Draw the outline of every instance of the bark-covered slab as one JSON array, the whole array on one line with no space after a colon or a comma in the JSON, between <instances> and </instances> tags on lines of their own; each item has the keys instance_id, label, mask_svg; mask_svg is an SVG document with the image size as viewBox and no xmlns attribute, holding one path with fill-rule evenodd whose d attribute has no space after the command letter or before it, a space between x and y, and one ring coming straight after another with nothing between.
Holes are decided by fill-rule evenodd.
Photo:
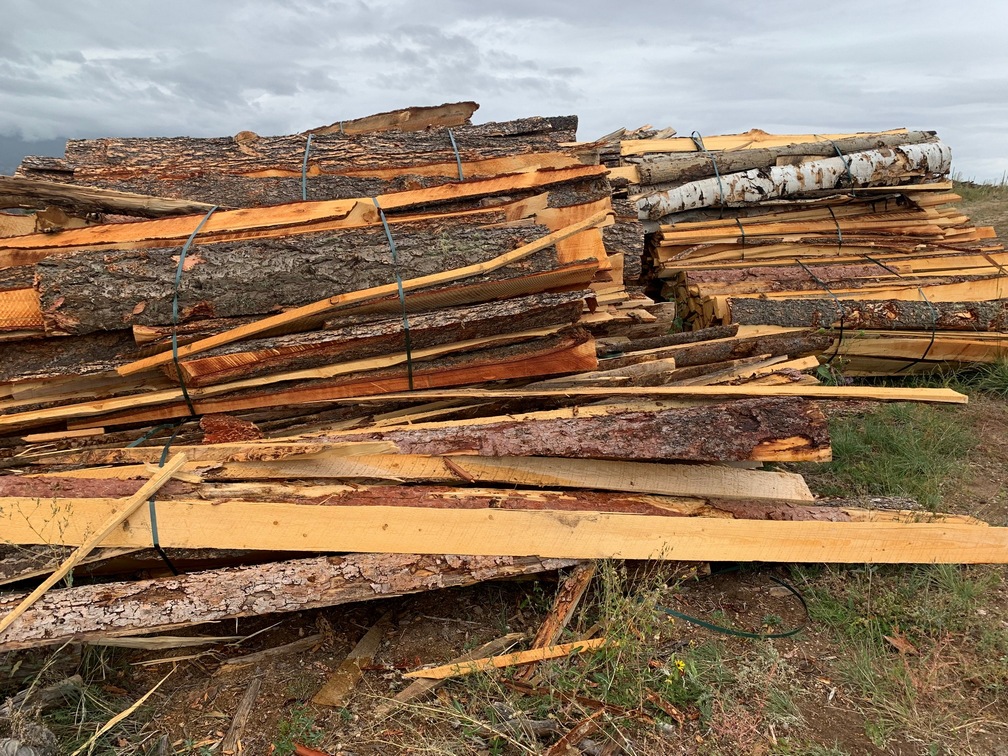
<instances>
[{"instance_id":1,"label":"bark-covered slab","mask_svg":"<svg viewBox=\"0 0 1008 756\"><path fill-rule=\"evenodd\" d=\"M412 132L393 131L361 134L314 134L308 155L309 167L315 171L330 173L452 162L457 158L452 137L464 162L512 155L555 150L559 144L575 141L577 122L575 115L549 118L533 117L504 122L461 126L451 129L438 127ZM67 141L65 158L74 168L76 177L125 177L147 172L163 176L184 176L217 173L237 174L271 170L282 170L300 175L307 144L307 134L261 137L251 132L243 132L233 137L205 138L180 137L166 138L109 138Z\"/></svg>"},{"instance_id":2,"label":"bark-covered slab","mask_svg":"<svg viewBox=\"0 0 1008 756\"><path fill-rule=\"evenodd\" d=\"M193 245L188 253L179 285L179 320L268 314L343 293L396 282L398 276L405 279L446 271L491 259L549 233L545 227L533 225L510 228L444 228L435 222L397 224L393 232L398 264L394 260L388 240L382 228L342 230L276 238ZM179 250L175 247L138 250L93 251L49 257L36 265L36 285L48 333L82 334L100 330L119 330L135 324L150 325L172 323L172 301ZM516 269L529 268L528 260L508 267ZM555 249L550 259L556 264Z\"/></svg>"},{"instance_id":3,"label":"bark-covered slab","mask_svg":"<svg viewBox=\"0 0 1008 756\"><path fill-rule=\"evenodd\" d=\"M741 324L768 324L792 327L810 327L823 328L838 327L842 324L845 329L876 329L937 331L1008 331L1008 299L973 302L938 302L890 300L868 301L821 299L770 300L751 298L733 298L729 300L732 321Z\"/></svg>"},{"instance_id":4,"label":"bark-covered slab","mask_svg":"<svg viewBox=\"0 0 1008 756\"><path fill-rule=\"evenodd\" d=\"M474 584L478 582L554 570L571 565L575 560L499 557L394 555L386 554L353 554L337 557L323 557L191 573L177 577L65 588L48 592L0 638L0 651L109 637L156 632L234 618L295 611L398 596L423 591ZM21 595L0 596L0 615L17 605Z\"/></svg>"},{"instance_id":5,"label":"bark-covered slab","mask_svg":"<svg viewBox=\"0 0 1008 756\"><path fill-rule=\"evenodd\" d=\"M704 461L754 460L776 458L780 440L788 440L787 450L809 458L829 452L829 437L825 416L814 402L775 398L737 401L702 407L668 409L657 412L625 411L602 416L547 419L527 419L471 425L370 432L338 436L339 440L382 440L394 443L400 453L423 454L469 453L490 456L542 456L652 461L675 460Z\"/></svg>"}]
</instances>

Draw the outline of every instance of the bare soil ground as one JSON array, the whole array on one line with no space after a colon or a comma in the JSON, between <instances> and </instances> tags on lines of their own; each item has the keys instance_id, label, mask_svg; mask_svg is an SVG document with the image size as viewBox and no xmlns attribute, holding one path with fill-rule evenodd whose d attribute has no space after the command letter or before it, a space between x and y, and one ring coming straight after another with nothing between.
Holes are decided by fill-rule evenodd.
<instances>
[{"instance_id":1,"label":"bare soil ground","mask_svg":"<svg viewBox=\"0 0 1008 756\"><path fill-rule=\"evenodd\" d=\"M217 754L244 692L257 677L262 686L241 740L242 754L291 754L298 743L325 754L544 754L563 732L592 717L580 749L553 753L855 755L859 754L1008 756L1008 571L1001 567L767 567L711 565L711 575L684 576L681 567L603 565L563 639L572 640L595 629L620 643L597 653L541 665L531 691L514 687L514 671L450 681L436 693L386 715L375 709L407 684L400 673L426 663L442 662L510 631L533 634L556 596L556 577L477 586L392 600L204 627L197 634L255 636L242 643L154 652L94 647L0 655L0 701L35 680L42 684L79 672L84 678L83 695L43 716L68 753L170 672L170 676L139 710L100 739L94 754ZM939 411L968 432L970 446L945 474L940 508L1008 526L1008 402L976 394L968 407ZM388 611L392 619L376 657L343 708L314 707L309 701L367 629ZM966 187L966 212L979 222L992 223L1008 239L1008 194ZM793 637L749 639L707 629L662 612L664 606L729 628L768 634L805 626ZM309 647L231 669L224 661L318 635ZM837 479L812 473L811 486L834 486ZM778 580L795 587L801 601Z\"/></svg>"}]
</instances>

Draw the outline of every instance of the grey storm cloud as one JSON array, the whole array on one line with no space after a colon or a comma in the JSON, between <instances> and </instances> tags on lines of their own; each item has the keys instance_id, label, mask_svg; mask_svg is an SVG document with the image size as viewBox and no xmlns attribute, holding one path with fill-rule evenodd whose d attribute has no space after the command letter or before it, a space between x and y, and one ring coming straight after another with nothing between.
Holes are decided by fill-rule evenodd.
<instances>
[{"instance_id":1,"label":"grey storm cloud","mask_svg":"<svg viewBox=\"0 0 1008 756\"><path fill-rule=\"evenodd\" d=\"M953 148L955 170L967 177L998 179L1008 170L1008 52L1001 37L1008 22L1008 4L969 0L950 5L931 0L885 3L852 0L841 7L798 1L612 4L601 0L464 2L256 0L210 3L199 0L48 0L6 0L0 30L0 135L33 139L111 135L222 135L248 129L264 134L291 132L387 109L465 99L481 102L477 120L497 120L535 114L579 114L581 139L591 139L621 126L651 125L713 134L754 128L796 133L883 129L903 126L937 130Z\"/></svg>"}]
</instances>

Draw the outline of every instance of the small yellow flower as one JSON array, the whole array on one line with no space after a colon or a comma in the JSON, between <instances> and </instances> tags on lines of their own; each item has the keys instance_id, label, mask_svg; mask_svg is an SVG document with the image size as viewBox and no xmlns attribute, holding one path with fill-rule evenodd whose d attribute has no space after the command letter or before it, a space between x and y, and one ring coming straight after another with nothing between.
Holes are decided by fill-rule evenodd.
<instances>
[{"instance_id":1,"label":"small yellow flower","mask_svg":"<svg viewBox=\"0 0 1008 756\"><path fill-rule=\"evenodd\" d=\"M681 674L685 672L686 665L684 661L680 659L675 659L675 665L678 670Z\"/></svg>"}]
</instances>

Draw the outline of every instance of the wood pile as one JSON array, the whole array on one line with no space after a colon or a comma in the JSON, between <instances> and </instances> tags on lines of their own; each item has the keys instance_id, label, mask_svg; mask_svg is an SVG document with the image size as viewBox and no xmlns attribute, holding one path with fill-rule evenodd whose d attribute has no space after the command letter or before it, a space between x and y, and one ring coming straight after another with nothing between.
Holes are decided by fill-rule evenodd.
<instances>
[{"instance_id":1,"label":"wood pile","mask_svg":"<svg viewBox=\"0 0 1008 756\"><path fill-rule=\"evenodd\" d=\"M0 650L165 630L221 619L339 604L549 570L593 558L841 562L995 562L1008 557L1008 534L969 518L816 503L800 475L759 469L764 462L827 461L830 450L823 400L965 402L949 390L823 386L811 375L835 338L814 328L711 322L696 330L675 333L681 306L644 296L639 268L646 231L625 194L627 170L610 167L613 140L575 144L573 116L473 125L471 103L389 113L289 137L268 138L89 140L69 143L65 159L26 159L14 186L23 209L58 210L79 221L59 230L6 237L0 245L0 470L1 583L11 585L77 570L74 587L0 594ZM919 193L938 201L900 213L920 218L937 250L959 230L938 190ZM809 207L883 234L861 197ZM931 183L941 168L929 153L915 169L879 161L874 168L901 181L908 170ZM629 154L669 142L662 133L641 132L622 142ZM674 225L654 240L656 251L681 228Z\"/></svg>"},{"instance_id":2,"label":"wood pile","mask_svg":"<svg viewBox=\"0 0 1008 756\"><path fill-rule=\"evenodd\" d=\"M840 359L846 375L893 375L996 360L1004 356L1007 334L1008 282L1004 274L1008 257L992 228L976 228L954 204L962 198L950 191L950 150L931 132L896 131L873 134L771 135L760 132L695 139L672 139L623 143L619 173L642 218L654 224L646 262L658 281L653 290L677 304L677 313L685 329L731 324L826 328L836 337L823 358Z\"/></svg>"}]
</instances>

